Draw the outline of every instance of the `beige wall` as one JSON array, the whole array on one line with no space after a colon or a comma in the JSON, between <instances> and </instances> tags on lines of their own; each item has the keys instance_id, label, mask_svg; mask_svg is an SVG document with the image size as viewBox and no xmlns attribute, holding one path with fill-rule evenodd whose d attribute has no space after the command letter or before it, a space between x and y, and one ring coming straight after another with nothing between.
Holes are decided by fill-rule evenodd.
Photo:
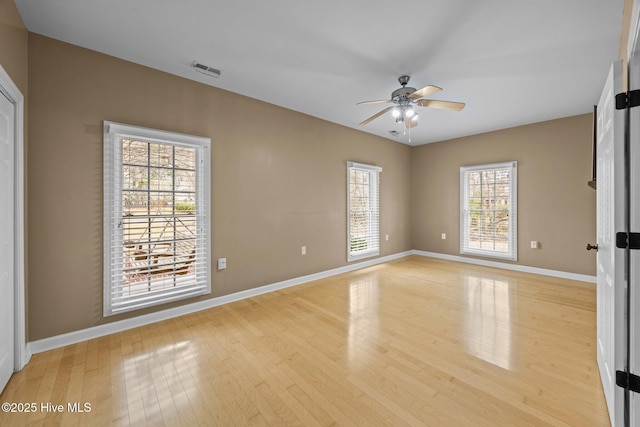
<instances>
[{"instance_id":1,"label":"beige wall","mask_svg":"<svg viewBox=\"0 0 640 427\"><path fill-rule=\"evenodd\" d=\"M28 33L18 12L12 0L0 0L0 63L16 85L26 98L27 96L27 45Z\"/></svg>"},{"instance_id":2,"label":"beige wall","mask_svg":"<svg viewBox=\"0 0 640 427\"><path fill-rule=\"evenodd\" d=\"M106 120L212 137L212 211L213 259L227 257L228 269L213 273L211 298L346 265L346 161L353 160L382 166L381 185L381 234L389 234L389 241L381 241L383 256L411 249L410 192L410 147L330 123L315 118L30 33L29 40L30 137L29 164L29 275L30 341L153 311L149 310L103 319L102 314L102 151L102 120ZM307 246L307 256L301 256L301 245Z\"/></svg>"},{"instance_id":3,"label":"beige wall","mask_svg":"<svg viewBox=\"0 0 640 427\"><path fill-rule=\"evenodd\" d=\"M586 242L595 243L595 192L586 185L591 176L592 115L587 114L415 147L412 153L412 197L413 243L414 249L459 256L459 171L461 166L516 160L518 165L518 264L529 266L590 275L595 275L595 253L585 251ZM530 240L538 240L541 245L540 249L530 249ZM441 233L446 233L447 239L441 240Z\"/></svg>"}]
</instances>

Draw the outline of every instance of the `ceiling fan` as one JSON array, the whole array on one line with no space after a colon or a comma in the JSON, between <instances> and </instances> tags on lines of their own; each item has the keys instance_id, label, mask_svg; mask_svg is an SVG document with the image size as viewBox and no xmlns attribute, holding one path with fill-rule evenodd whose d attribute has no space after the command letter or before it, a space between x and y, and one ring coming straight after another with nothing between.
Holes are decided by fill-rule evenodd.
<instances>
[{"instance_id":1,"label":"ceiling fan","mask_svg":"<svg viewBox=\"0 0 640 427\"><path fill-rule=\"evenodd\" d=\"M394 105L388 107L359 123L359 125L364 125L390 111L395 119L397 123L404 123L405 127L410 129L417 126L417 113L414 108L414 104L421 107L426 107L456 111L460 111L464 108L465 103L449 101L422 99L425 97L443 90L436 86L429 85L417 90L415 88L406 86L411 76L403 75L398 80L402 87L392 92L390 99L385 100L365 101L356 104L359 105L381 103L393 103Z\"/></svg>"}]
</instances>

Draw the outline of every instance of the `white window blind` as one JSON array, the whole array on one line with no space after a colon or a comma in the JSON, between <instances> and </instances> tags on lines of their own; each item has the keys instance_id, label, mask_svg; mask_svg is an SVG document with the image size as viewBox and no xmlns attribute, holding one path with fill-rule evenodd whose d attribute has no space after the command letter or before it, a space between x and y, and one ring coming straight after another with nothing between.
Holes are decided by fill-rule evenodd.
<instances>
[{"instance_id":1,"label":"white window blind","mask_svg":"<svg viewBox=\"0 0 640 427\"><path fill-rule=\"evenodd\" d=\"M210 293L210 139L104 121L104 316L110 315L199 295Z\"/></svg>"},{"instance_id":2,"label":"white window blind","mask_svg":"<svg viewBox=\"0 0 640 427\"><path fill-rule=\"evenodd\" d=\"M380 231L379 220L379 175L382 170L380 167L357 163L349 161L347 169L348 195L348 240L347 244L348 262L360 259L379 255L380 251L379 235Z\"/></svg>"},{"instance_id":3,"label":"white window blind","mask_svg":"<svg viewBox=\"0 0 640 427\"><path fill-rule=\"evenodd\" d=\"M461 203L461 237L460 248L462 254L469 254L513 260L517 260L517 162L508 162L464 167L460 167Z\"/></svg>"}]
</instances>

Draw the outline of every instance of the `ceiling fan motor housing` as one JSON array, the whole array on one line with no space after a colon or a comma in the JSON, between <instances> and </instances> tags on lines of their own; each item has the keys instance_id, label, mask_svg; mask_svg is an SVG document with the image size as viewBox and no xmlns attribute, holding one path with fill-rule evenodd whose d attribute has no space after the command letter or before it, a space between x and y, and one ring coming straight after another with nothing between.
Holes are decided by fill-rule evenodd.
<instances>
[{"instance_id":1,"label":"ceiling fan motor housing","mask_svg":"<svg viewBox=\"0 0 640 427\"><path fill-rule=\"evenodd\" d=\"M411 87L406 87L411 77L407 75L403 75L398 78L398 80L402 87L392 92L391 99L392 101L400 104L401 105L407 105L411 103L411 99L408 96L416 91L416 89Z\"/></svg>"},{"instance_id":2,"label":"ceiling fan motor housing","mask_svg":"<svg viewBox=\"0 0 640 427\"><path fill-rule=\"evenodd\" d=\"M393 91L391 97L392 101L402 104L407 103L406 104L410 103L411 98L409 96L417 90L412 87L404 87L403 87ZM403 101L407 101L405 102L403 103Z\"/></svg>"}]
</instances>

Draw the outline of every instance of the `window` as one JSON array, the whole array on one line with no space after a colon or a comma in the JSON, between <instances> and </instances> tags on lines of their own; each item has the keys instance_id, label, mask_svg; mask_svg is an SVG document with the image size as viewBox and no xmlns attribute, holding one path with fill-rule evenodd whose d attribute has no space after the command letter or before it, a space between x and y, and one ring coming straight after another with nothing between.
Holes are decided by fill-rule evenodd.
<instances>
[{"instance_id":1,"label":"window","mask_svg":"<svg viewBox=\"0 0 640 427\"><path fill-rule=\"evenodd\" d=\"M210 185L210 139L138 127L104 121L104 312L105 316L204 294L210 293L210 221L209 217Z\"/></svg>"},{"instance_id":2,"label":"window","mask_svg":"<svg viewBox=\"0 0 640 427\"><path fill-rule=\"evenodd\" d=\"M515 260L517 259L517 229L516 224L517 162L502 163L465 167L460 167L461 203L461 253Z\"/></svg>"},{"instance_id":3,"label":"window","mask_svg":"<svg viewBox=\"0 0 640 427\"><path fill-rule=\"evenodd\" d=\"M379 255L379 174L382 168L353 162L348 162L347 172L348 190L348 262L360 259Z\"/></svg>"}]
</instances>

